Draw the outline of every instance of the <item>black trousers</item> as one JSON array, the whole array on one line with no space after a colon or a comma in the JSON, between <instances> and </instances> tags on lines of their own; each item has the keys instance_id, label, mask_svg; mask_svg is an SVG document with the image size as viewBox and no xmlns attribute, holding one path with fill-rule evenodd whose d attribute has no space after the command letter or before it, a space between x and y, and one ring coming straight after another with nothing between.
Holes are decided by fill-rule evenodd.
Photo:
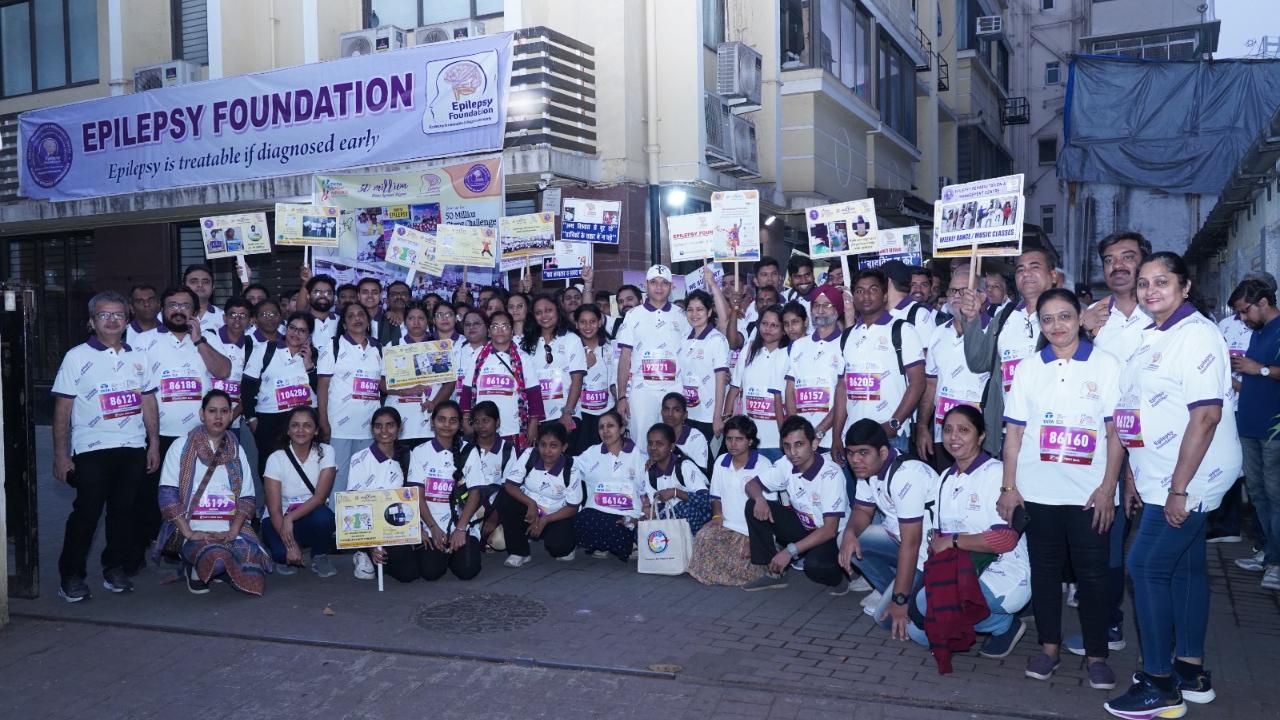
<instances>
[{"instance_id":1,"label":"black trousers","mask_svg":"<svg viewBox=\"0 0 1280 720\"><path fill-rule=\"evenodd\" d=\"M158 437L160 465L154 473L145 473L138 485L134 501L133 522L134 536L131 554L125 565L125 570L133 574L145 566L145 556L148 546L157 538L162 521L158 498L158 486L164 460L170 448L178 438L163 436Z\"/></svg>"},{"instance_id":2,"label":"black trousers","mask_svg":"<svg viewBox=\"0 0 1280 720\"><path fill-rule=\"evenodd\" d=\"M581 418L577 419L577 433L576 444L572 446L572 455L577 457L591 447L601 442L598 429L600 416L584 412Z\"/></svg>"},{"instance_id":3,"label":"black trousers","mask_svg":"<svg viewBox=\"0 0 1280 720\"><path fill-rule=\"evenodd\" d=\"M482 549L478 539L468 535L466 545L455 552L446 552L422 545L416 546L393 546L387 548L388 557L386 567L387 573L401 582L408 583L420 578L430 581L440 580L448 570L460 580L471 580L480 572L481 566Z\"/></svg>"},{"instance_id":4,"label":"black trousers","mask_svg":"<svg viewBox=\"0 0 1280 720\"><path fill-rule=\"evenodd\" d=\"M757 565L767 565L778 552L777 547L800 541L814 531L805 529L793 509L775 501L768 502L773 518L772 522L757 520L754 514L755 499L748 499L745 510L749 533L751 563ZM805 575L811 580L820 584L835 587L847 578L838 561L838 545L834 538L803 553Z\"/></svg>"},{"instance_id":5,"label":"black trousers","mask_svg":"<svg viewBox=\"0 0 1280 720\"><path fill-rule=\"evenodd\" d=\"M265 471L265 466L271 454L284 447L285 437L288 424L288 412L282 413L260 413L256 415L257 427L253 434L258 450L258 477L262 477Z\"/></svg>"},{"instance_id":6,"label":"black trousers","mask_svg":"<svg viewBox=\"0 0 1280 720\"><path fill-rule=\"evenodd\" d=\"M1107 634L1113 608L1110 577L1110 534L1097 532L1091 527L1094 511L1083 511L1082 506L1048 505L1026 502L1025 506L1029 517L1026 533L1031 575L1032 604L1040 644L1060 644L1062 640L1062 577L1068 565L1072 569L1077 587L1078 608L1086 654L1090 657L1104 658L1108 656Z\"/></svg>"},{"instance_id":7,"label":"black trousers","mask_svg":"<svg viewBox=\"0 0 1280 720\"><path fill-rule=\"evenodd\" d=\"M62 577L85 577L87 559L104 507L106 512L106 543L101 558L102 569L128 568L135 555L133 521L135 511L134 502L145 474L146 450L142 448L109 448L74 455L75 472L71 482L77 493L66 523L62 552L59 559L59 572Z\"/></svg>"},{"instance_id":8,"label":"black trousers","mask_svg":"<svg viewBox=\"0 0 1280 720\"><path fill-rule=\"evenodd\" d=\"M528 535L528 526L525 522L527 506L511 497L504 488L498 492L496 504L503 529L507 552L512 555L529 556L531 552L530 539ZM541 534L541 538L548 553L557 558L566 556L573 551L576 545L576 536L574 530L574 517L569 517L546 524Z\"/></svg>"}]
</instances>

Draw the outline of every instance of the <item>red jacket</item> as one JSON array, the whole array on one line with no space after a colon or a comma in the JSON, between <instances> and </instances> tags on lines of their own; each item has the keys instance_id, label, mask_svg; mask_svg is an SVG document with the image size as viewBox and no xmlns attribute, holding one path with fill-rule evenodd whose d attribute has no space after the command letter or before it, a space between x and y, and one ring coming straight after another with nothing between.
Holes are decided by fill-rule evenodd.
<instances>
[{"instance_id":1,"label":"red jacket","mask_svg":"<svg viewBox=\"0 0 1280 720\"><path fill-rule=\"evenodd\" d=\"M927 607L924 628L940 674L952 673L951 654L959 652L967 652L975 642L974 626L989 616L990 612L969 552L948 548L932 555L924 564L924 584Z\"/></svg>"}]
</instances>

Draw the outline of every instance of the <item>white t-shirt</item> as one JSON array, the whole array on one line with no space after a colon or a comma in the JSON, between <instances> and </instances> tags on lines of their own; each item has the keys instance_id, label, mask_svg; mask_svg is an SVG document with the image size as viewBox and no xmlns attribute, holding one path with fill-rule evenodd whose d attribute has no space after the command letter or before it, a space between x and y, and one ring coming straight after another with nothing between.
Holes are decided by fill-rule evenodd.
<instances>
[{"instance_id":1,"label":"white t-shirt","mask_svg":"<svg viewBox=\"0 0 1280 720\"><path fill-rule=\"evenodd\" d=\"M1005 398L1004 422L1024 426L1022 445L1017 460L1017 486L1024 499L1038 504L1084 506L1103 480L1108 456L1106 421L1110 420L1119 398L1119 377L1122 365L1113 355L1082 340L1075 354L1068 360L1057 359L1051 346L1046 346L1036 358L1029 358L1018 365L1011 390Z\"/></svg>"},{"instance_id":2,"label":"white t-shirt","mask_svg":"<svg viewBox=\"0 0 1280 720\"><path fill-rule=\"evenodd\" d=\"M1254 331L1240 319L1235 313L1218 322L1218 326L1224 337L1227 346L1229 357L1245 356ZM1238 410L1239 394L1233 390L1231 397L1233 411ZM1241 378L1240 374L1233 374L1232 378L1238 382Z\"/></svg>"},{"instance_id":3,"label":"white t-shirt","mask_svg":"<svg viewBox=\"0 0 1280 720\"><path fill-rule=\"evenodd\" d=\"M202 333L216 332L225 326L225 314L223 310L215 305L210 304L205 307L204 313L199 319Z\"/></svg>"},{"instance_id":4,"label":"white t-shirt","mask_svg":"<svg viewBox=\"0 0 1280 720\"><path fill-rule=\"evenodd\" d=\"M498 436L492 450L485 450L477 445L471 445L472 449L464 465L464 475L468 487L491 486L501 486L506 468L503 462L503 456L507 456L507 465L517 457L514 445Z\"/></svg>"},{"instance_id":5,"label":"white t-shirt","mask_svg":"<svg viewBox=\"0 0 1280 720\"><path fill-rule=\"evenodd\" d=\"M925 505L932 500L936 494L938 475L931 467L917 460L904 459L896 470L892 470L893 462L900 455L890 447L888 457L878 472L867 480L860 479L856 482L854 503L861 506L878 508L884 516L883 525L892 538L900 542L900 525L922 522L925 514Z\"/></svg>"},{"instance_id":6,"label":"white t-shirt","mask_svg":"<svg viewBox=\"0 0 1280 720\"><path fill-rule=\"evenodd\" d=\"M997 505L1003 480L1003 464L982 452L963 473L954 466L943 474L935 494L930 500L936 501L932 513L926 512L925 534L934 529L949 534L979 534L996 527L1008 527L1008 523L998 514ZM981 575L981 580L995 596L1004 598L1003 608L1013 610L1022 608L1030 599L1030 569L1025 537L1021 537L1013 550L998 556ZM917 569L922 570L928 556L929 542L922 542Z\"/></svg>"},{"instance_id":7,"label":"white t-shirt","mask_svg":"<svg viewBox=\"0 0 1280 720\"><path fill-rule=\"evenodd\" d=\"M52 387L52 395L72 399L71 422L71 450L74 455L101 449L146 447L146 434L142 412L142 395L156 392L157 387L152 377L147 356L124 343L118 351L109 348L92 336L87 342L76 346L65 354Z\"/></svg>"},{"instance_id":8,"label":"white t-shirt","mask_svg":"<svg viewBox=\"0 0 1280 720\"><path fill-rule=\"evenodd\" d=\"M701 467L705 467L709 460L709 444L704 434L687 423L677 435L676 446L687 456Z\"/></svg>"},{"instance_id":9,"label":"white t-shirt","mask_svg":"<svg viewBox=\"0 0 1280 720\"><path fill-rule=\"evenodd\" d=\"M311 342L317 348L332 344L332 340L336 333L339 318L336 312L330 311L329 315L322 317L313 317L314 323L314 330L311 336Z\"/></svg>"},{"instance_id":10,"label":"white t-shirt","mask_svg":"<svg viewBox=\"0 0 1280 720\"><path fill-rule=\"evenodd\" d=\"M576 334L568 333L557 336L551 343L551 363L547 362L546 342L544 337L539 337L532 353L521 352L524 369L536 377L541 391L545 416L549 419L559 419L566 404L574 375L583 376L586 372L585 354L581 340Z\"/></svg>"},{"instance_id":11,"label":"white t-shirt","mask_svg":"<svg viewBox=\"0 0 1280 720\"><path fill-rule=\"evenodd\" d=\"M843 532L848 521L849 506L843 469L818 453L808 469L799 473L785 456L778 460L773 473L763 473L758 477L765 488L777 492L787 491L791 501L791 508L805 529L811 531L823 525L827 516L839 517L838 533Z\"/></svg>"},{"instance_id":12,"label":"white t-shirt","mask_svg":"<svg viewBox=\"0 0 1280 720\"><path fill-rule=\"evenodd\" d=\"M239 496L233 492L227 467L223 465L217 467L203 494L198 498L192 497L188 522L191 530L199 532L228 532L235 516L237 500L246 497L253 497L254 491L251 468L243 447L238 447L238 454L242 478ZM160 486L179 487L183 451L186 444L186 438L178 438L170 447L164 459L159 482ZM194 462L192 491L193 495L198 490L208 466L197 458Z\"/></svg>"},{"instance_id":13,"label":"white t-shirt","mask_svg":"<svg viewBox=\"0 0 1280 720\"><path fill-rule=\"evenodd\" d=\"M519 352L513 341L508 352L492 351L486 359L477 376L473 374L476 383L471 388L474 405L484 401L492 401L498 406L500 423L498 434L505 437L513 436L524 431L519 422L519 394L527 390L540 387L537 375L529 364L522 364L522 378L518 380L513 374L515 367L510 354ZM471 377L466 381L471 384Z\"/></svg>"},{"instance_id":14,"label":"white t-shirt","mask_svg":"<svg viewBox=\"0 0 1280 720\"><path fill-rule=\"evenodd\" d=\"M689 494L708 490L708 483L705 473L688 457L679 463L679 475L683 476L683 485L677 473L676 455L673 453L665 467L653 467L646 474L645 492L649 494L651 502L655 502L656 492L669 489L680 489ZM674 497L664 505L669 508L675 508L681 501L678 497Z\"/></svg>"},{"instance_id":15,"label":"white t-shirt","mask_svg":"<svg viewBox=\"0 0 1280 720\"><path fill-rule=\"evenodd\" d=\"M933 438L935 442L941 442L941 426L946 413L958 405L969 405L981 410L983 395L990 376L990 372L974 373L970 371L965 357L963 336L958 334L953 324L949 322L946 326L936 328L926 355L926 377L936 379ZM984 325L990 320L982 315Z\"/></svg>"},{"instance_id":16,"label":"white t-shirt","mask_svg":"<svg viewBox=\"0 0 1280 720\"><path fill-rule=\"evenodd\" d=\"M835 392L838 385L842 386L845 367L845 360L839 345L841 334L838 328L834 328L827 338L819 338L816 333L802 337L789 346L789 364L784 380L794 381L796 415L807 418L816 428L834 408ZM828 430L820 442L822 448L831 448L833 433L840 431L834 427Z\"/></svg>"},{"instance_id":17,"label":"white t-shirt","mask_svg":"<svg viewBox=\"0 0 1280 720\"><path fill-rule=\"evenodd\" d=\"M888 422L904 397L907 387L906 370L924 363L925 358L919 337L911 324L904 321L901 327L902 371L898 370L898 355L892 344L892 328L896 320L886 311L874 322L869 325L860 321L850 330L848 339L843 350L845 387L847 402L847 419L841 435L859 419L868 418L880 423ZM908 423L904 421L898 435L906 435L909 431ZM919 314L927 314L923 307Z\"/></svg>"},{"instance_id":18,"label":"white t-shirt","mask_svg":"<svg viewBox=\"0 0 1280 720\"><path fill-rule=\"evenodd\" d=\"M347 491L356 491L394 489L405 486L404 474L398 461L384 455L375 444L358 451L351 457Z\"/></svg>"},{"instance_id":19,"label":"white t-shirt","mask_svg":"<svg viewBox=\"0 0 1280 720\"><path fill-rule=\"evenodd\" d=\"M745 536L749 534L746 518L745 510L749 497L746 491L747 484L753 479L761 479L761 484L768 488L768 484L761 478L776 472L774 465L754 450L749 452L748 459L742 468L733 467L732 456L727 454L720 458L714 465L710 485L710 498L720 501L724 527ZM766 492L766 499L776 500L776 493Z\"/></svg>"},{"instance_id":20,"label":"white t-shirt","mask_svg":"<svg viewBox=\"0 0 1280 720\"><path fill-rule=\"evenodd\" d=\"M729 345L724 335L709 324L700 335L695 335L692 330L679 349L678 363L682 388L687 403L689 419L704 423L711 423L719 410L716 406L716 374L723 372L726 376L726 393L729 368Z\"/></svg>"},{"instance_id":21,"label":"white t-shirt","mask_svg":"<svg viewBox=\"0 0 1280 720\"><path fill-rule=\"evenodd\" d=\"M159 434L168 437L181 437L200 424L200 406L203 396L212 386L212 377L190 333L184 333L180 340L164 326L139 334L135 347L146 354L150 363L150 373L158 388L159 422Z\"/></svg>"},{"instance_id":22,"label":"white t-shirt","mask_svg":"<svg viewBox=\"0 0 1280 720\"><path fill-rule=\"evenodd\" d=\"M364 346L357 345L349 336L344 335L338 342L338 350L335 358L332 340L319 347L318 376L330 378L326 410L332 437L344 439L371 439L370 424L373 414L381 405L380 382L383 372L383 364L381 351L376 341L367 338Z\"/></svg>"},{"instance_id":23,"label":"white t-shirt","mask_svg":"<svg viewBox=\"0 0 1280 720\"><path fill-rule=\"evenodd\" d=\"M288 447L276 451L268 458L263 475L265 479L275 480L281 482L281 502L286 513L312 498L313 493L297 472L287 455L292 450ZM323 443L316 443L307 454L307 458L299 463L313 486L318 488L320 475L324 469L336 468L335 452L331 446ZM267 506L264 499L263 506L265 514L269 516L276 509Z\"/></svg>"},{"instance_id":24,"label":"white t-shirt","mask_svg":"<svg viewBox=\"0 0 1280 720\"><path fill-rule=\"evenodd\" d=\"M256 412L270 414L286 412L294 407L305 405L315 407L317 403L316 394L311 388L302 352L294 354L286 347L284 340L276 341L270 365L263 368L268 343L256 343L251 356L246 364L244 376L260 378L260 385L256 401Z\"/></svg>"},{"instance_id":25,"label":"white t-shirt","mask_svg":"<svg viewBox=\"0 0 1280 720\"><path fill-rule=\"evenodd\" d=\"M478 347L473 347L468 341L464 340L454 345L454 354L453 358L457 375L453 399L458 402L462 388L470 382L474 372L476 359L484 345L483 343Z\"/></svg>"},{"instance_id":26,"label":"white t-shirt","mask_svg":"<svg viewBox=\"0 0 1280 720\"><path fill-rule=\"evenodd\" d=\"M746 415L756 424L759 447L769 449L780 448L779 426L776 419L776 408L783 408L785 416L784 394L789 363L788 350L781 347L771 351L762 345L748 366L746 360L748 348L741 352L733 374L732 385L740 389Z\"/></svg>"},{"instance_id":27,"label":"white t-shirt","mask_svg":"<svg viewBox=\"0 0 1280 720\"><path fill-rule=\"evenodd\" d=\"M563 457L549 469L544 467L541 456L537 454L536 448L528 448L506 468L504 480L518 486L522 491L536 502L542 515L550 515L570 504L577 505L582 503L584 493L582 472L576 460L566 483L563 470L567 459ZM525 471L531 458L533 463L531 469Z\"/></svg>"},{"instance_id":28,"label":"white t-shirt","mask_svg":"<svg viewBox=\"0 0 1280 720\"><path fill-rule=\"evenodd\" d=\"M233 400L233 406L240 404L241 384L242 378L247 360L247 344L243 335L238 342L231 342L227 335L225 325L215 331L205 330L205 337L212 347L228 359L231 365L231 369L227 379L211 378L211 387L228 393Z\"/></svg>"},{"instance_id":29,"label":"white t-shirt","mask_svg":"<svg viewBox=\"0 0 1280 720\"><path fill-rule=\"evenodd\" d=\"M1040 335L1039 320L1033 308L1027 308L1025 301L1020 301L1011 312L1000 332L997 341L1003 392L1007 394L1011 386L1015 369L1022 360L1035 354Z\"/></svg>"},{"instance_id":30,"label":"white t-shirt","mask_svg":"<svg viewBox=\"0 0 1280 720\"><path fill-rule=\"evenodd\" d=\"M451 530L452 511L450 505L450 497L455 486L455 464L453 452L433 439L414 448L410 456L408 484L422 488L422 496L436 525L447 532ZM482 473L473 473L469 476L464 472L460 481L468 488L477 489L489 484ZM475 537L479 538L479 526L468 530ZM470 455L475 455L476 451L472 449ZM462 448L458 449L461 457ZM472 460L468 456L467 463Z\"/></svg>"},{"instance_id":31,"label":"white t-shirt","mask_svg":"<svg viewBox=\"0 0 1280 720\"><path fill-rule=\"evenodd\" d=\"M906 297L894 307L887 310L893 318L907 320L914 328L921 347L927 351L931 343L936 326L935 318L936 312L923 304ZM920 308L914 312L915 316L914 321L910 320L912 312L916 307Z\"/></svg>"},{"instance_id":32,"label":"white t-shirt","mask_svg":"<svg viewBox=\"0 0 1280 720\"><path fill-rule=\"evenodd\" d=\"M628 347L632 349L629 388L620 390L624 395L640 391L657 394L682 391L678 354L691 330L690 326L682 310L668 302L661 308L656 308L647 301L626 313L617 338L618 348Z\"/></svg>"},{"instance_id":33,"label":"white t-shirt","mask_svg":"<svg viewBox=\"0 0 1280 720\"><path fill-rule=\"evenodd\" d=\"M611 342L597 347L584 357L584 361L592 354L595 358L594 363L586 368L578 404L575 415L580 417L585 414L594 415L601 415L615 405L615 396L613 387L616 381L616 361Z\"/></svg>"},{"instance_id":34,"label":"white t-shirt","mask_svg":"<svg viewBox=\"0 0 1280 720\"><path fill-rule=\"evenodd\" d=\"M604 443L590 447L575 459L575 472L580 467L586 498L586 507L610 514L640 518L642 513L641 497L647 493L645 464L647 455L633 442L625 440L619 454L610 453Z\"/></svg>"},{"instance_id":35,"label":"white t-shirt","mask_svg":"<svg viewBox=\"0 0 1280 720\"><path fill-rule=\"evenodd\" d=\"M1109 310L1108 320L1096 333L1093 342L1095 346L1110 353L1123 365L1140 345L1144 329L1150 324L1151 319L1138 305L1128 317L1117 307L1114 296L1098 303L1107 303Z\"/></svg>"},{"instance_id":36,"label":"white t-shirt","mask_svg":"<svg viewBox=\"0 0 1280 720\"><path fill-rule=\"evenodd\" d=\"M1216 326L1187 303L1183 305L1162 326L1145 329L1142 344L1125 366L1120 381L1120 397L1114 416L1117 433L1128 450L1135 483L1144 504L1164 505L1192 408L1202 405L1224 405L1231 399L1230 369L1226 344ZM1209 446L1187 489L1187 510L1209 512L1219 507L1222 497L1240 475L1242 459L1234 412L1224 409Z\"/></svg>"}]
</instances>

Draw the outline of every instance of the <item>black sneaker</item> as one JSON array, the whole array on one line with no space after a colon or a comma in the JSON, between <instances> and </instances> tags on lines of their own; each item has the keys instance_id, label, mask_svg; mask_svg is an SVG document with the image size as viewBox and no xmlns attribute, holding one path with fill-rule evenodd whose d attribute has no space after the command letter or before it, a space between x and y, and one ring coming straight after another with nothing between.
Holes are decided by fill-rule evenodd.
<instances>
[{"instance_id":1,"label":"black sneaker","mask_svg":"<svg viewBox=\"0 0 1280 720\"><path fill-rule=\"evenodd\" d=\"M193 567L185 573L187 586L190 593L200 595L210 593L210 588L208 584L199 579Z\"/></svg>"},{"instance_id":2,"label":"black sneaker","mask_svg":"<svg viewBox=\"0 0 1280 720\"><path fill-rule=\"evenodd\" d=\"M76 603L91 598L91 593L89 587L83 578L78 576L65 577L61 580L58 593L59 597L68 603Z\"/></svg>"},{"instance_id":3,"label":"black sneaker","mask_svg":"<svg viewBox=\"0 0 1280 720\"><path fill-rule=\"evenodd\" d=\"M126 571L121 568L104 569L103 580L103 587L107 590L113 593L118 593L129 592L134 589L134 585L129 579Z\"/></svg>"},{"instance_id":4,"label":"black sneaker","mask_svg":"<svg viewBox=\"0 0 1280 720\"><path fill-rule=\"evenodd\" d=\"M997 659L1006 657L1011 653L1018 642L1023 636L1027 629L1026 623L1019 618L1015 618L1009 629L999 635L995 634L990 635L980 648L979 654L983 657Z\"/></svg>"},{"instance_id":5,"label":"black sneaker","mask_svg":"<svg viewBox=\"0 0 1280 720\"><path fill-rule=\"evenodd\" d=\"M1124 695L1104 703L1104 708L1112 715L1130 720L1152 720L1156 718L1180 718L1186 714L1186 706L1180 693L1176 687L1170 691L1161 690L1146 673L1139 672L1134 675L1134 682Z\"/></svg>"},{"instance_id":6,"label":"black sneaker","mask_svg":"<svg viewBox=\"0 0 1280 720\"><path fill-rule=\"evenodd\" d=\"M1196 667L1187 673L1183 667L1179 667L1180 663L1175 663L1175 669L1174 676L1177 687L1185 701L1200 704L1205 704L1211 702L1216 698L1216 694L1211 685L1211 674L1200 667Z\"/></svg>"}]
</instances>

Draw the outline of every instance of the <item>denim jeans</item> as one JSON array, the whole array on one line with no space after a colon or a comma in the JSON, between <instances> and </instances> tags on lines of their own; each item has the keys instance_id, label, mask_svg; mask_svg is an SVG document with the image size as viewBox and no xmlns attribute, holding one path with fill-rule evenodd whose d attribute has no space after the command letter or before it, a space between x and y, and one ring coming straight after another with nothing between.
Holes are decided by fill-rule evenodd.
<instances>
[{"instance_id":1,"label":"denim jeans","mask_svg":"<svg viewBox=\"0 0 1280 720\"><path fill-rule=\"evenodd\" d=\"M978 578L981 588L991 614L986 618L975 625L973 630L977 633L987 633L997 635L1008 631L1012 625L1021 607L1010 610L1003 606L1004 598L995 596L990 590L985 582ZM908 626L908 633L913 640L924 647L929 647L929 642L925 630L913 623ZM921 587L914 597L916 605L922 615L927 614L927 605L925 588Z\"/></svg>"},{"instance_id":2,"label":"denim jeans","mask_svg":"<svg viewBox=\"0 0 1280 720\"><path fill-rule=\"evenodd\" d=\"M1181 527L1175 528L1165 521L1163 506L1149 504L1144 507L1135 538L1130 548L1128 564L1134 587L1134 606L1142 647L1143 670L1150 675L1167 676L1172 672L1172 657L1203 658L1210 594L1206 564L1206 538L1207 512L1191 512Z\"/></svg>"},{"instance_id":3,"label":"denim jeans","mask_svg":"<svg viewBox=\"0 0 1280 720\"><path fill-rule=\"evenodd\" d=\"M1240 441L1242 446L1243 466L1250 501L1255 511L1265 543L1265 564L1270 565L1280 564L1280 440L1267 440L1241 437Z\"/></svg>"},{"instance_id":4,"label":"denim jeans","mask_svg":"<svg viewBox=\"0 0 1280 720\"><path fill-rule=\"evenodd\" d=\"M312 556L335 553L335 515L326 505L322 505L294 521L293 528L294 537L300 549L310 549ZM282 539L269 518L264 518L262 525L262 539L276 563L285 563L287 556L287 550Z\"/></svg>"},{"instance_id":5,"label":"denim jeans","mask_svg":"<svg viewBox=\"0 0 1280 720\"><path fill-rule=\"evenodd\" d=\"M859 537L859 541L863 558L859 560L855 555L851 560L851 564L858 568L875 590L883 593L892 586L896 576L900 543L890 536L882 524L877 523L868 526Z\"/></svg>"}]
</instances>

